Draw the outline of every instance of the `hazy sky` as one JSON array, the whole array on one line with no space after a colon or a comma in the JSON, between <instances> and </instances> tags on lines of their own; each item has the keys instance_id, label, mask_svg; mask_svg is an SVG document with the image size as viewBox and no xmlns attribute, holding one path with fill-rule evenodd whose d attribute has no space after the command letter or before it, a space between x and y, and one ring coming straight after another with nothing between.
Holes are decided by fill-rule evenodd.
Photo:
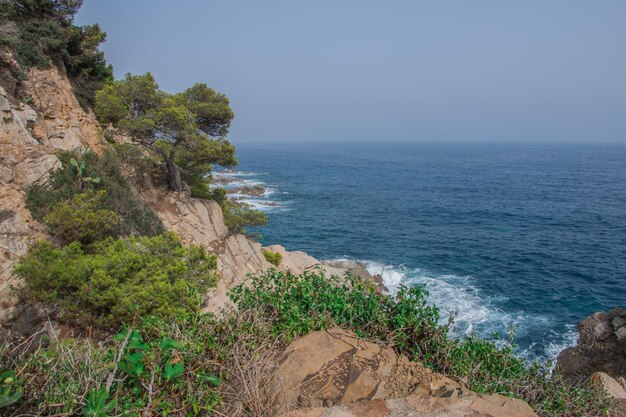
<instances>
[{"instance_id":1,"label":"hazy sky","mask_svg":"<svg viewBox=\"0 0 626 417\"><path fill-rule=\"evenodd\" d=\"M513 141L609 141L626 143L626 0L579 1L575 0L460 1L272 0L257 1L161 0L86 0L76 19L77 25L98 22L109 35L104 50L117 75L152 72L163 90L177 93L196 82L204 82L227 95L236 114L230 137L235 142L343 140Z\"/></svg>"}]
</instances>

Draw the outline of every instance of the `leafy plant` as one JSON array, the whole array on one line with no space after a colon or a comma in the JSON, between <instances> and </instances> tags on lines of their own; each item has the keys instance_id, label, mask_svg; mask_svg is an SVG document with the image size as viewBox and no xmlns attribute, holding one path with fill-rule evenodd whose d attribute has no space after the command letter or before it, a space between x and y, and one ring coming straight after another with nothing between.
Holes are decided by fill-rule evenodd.
<instances>
[{"instance_id":1,"label":"leafy plant","mask_svg":"<svg viewBox=\"0 0 626 417\"><path fill-rule=\"evenodd\" d=\"M89 392L85 401L82 411L82 415L86 417L106 417L114 410L117 403L116 399L109 401L109 392L104 387L97 390L93 390Z\"/></svg>"},{"instance_id":2,"label":"leafy plant","mask_svg":"<svg viewBox=\"0 0 626 417\"><path fill-rule=\"evenodd\" d=\"M18 401L22 396L22 391L19 387L15 372L11 370L0 373L0 408L6 407Z\"/></svg>"},{"instance_id":3,"label":"leafy plant","mask_svg":"<svg viewBox=\"0 0 626 417\"><path fill-rule=\"evenodd\" d=\"M59 249L47 242L40 242L34 245L26 256L20 259L14 272L25 280L21 293L26 299L57 305L62 319L83 326L94 326L105 329L131 319L135 311L142 315L154 314L164 318L173 318L176 314L196 311L203 300L203 295L210 286L214 286L217 280L215 256L207 254L202 247L192 246L186 249L172 233L153 237L133 237L125 239L108 239L92 243L87 249L77 241Z\"/></svg>"},{"instance_id":4,"label":"leafy plant","mask_svg":"<svg viewBox=\"0 0 626 417\"><path fill-rule=\"evenodd\" d=\"M70 161L71 165L75 168L76 172L76 177L78 178L80 186L83 187L84 185L95 184L100 184L101 180L94 171L90 175L86 175L86 159L81 159L80 165L75 158L71 158Z\"/></svg>"},{"instance_id":5,"label":"leafy plant","mask_svg":"<svg viewBox=\"0 0 626 417\"><path fill-rule=\"evenodd\" d=\"M282 260L282 256L281 254L277 252L273 252L263 249L262 248L262 253L267 261L271 264L277 267L279 266Z\"/></svg>"},{"instance_id":6,"label":"leafy plant","mask_svg":"<svg viewBox=\"0 0 626 417\"><path fill-rule=\"evenodd\" d=\"M114 151L108 150L101 156L91 153L83 154L83 161L87 161L86 165L98 172L98 176L101 180L97 187L99 191L107 191L97 208L110 210L116 213L119 219L112 234L125 236L132 235L140 235L153 236L164 232L163 225L156 215L133 192L121 172L117 155ZM85 192L80 182L76 180L76 168L71 162L78 155L68 152L63 152L58 155L64 169L53 170L46 184L35 184L28 188L26 206L35 218L42 220L48 215L57 204L63 202L68 203L77 195Z\"/></svg>"},{"instance_id":7,"label":"leafy plant","mask_svg":"<svg viewBox=\"0 0 626 417\"><path fill-rule=\"evenodd\" d=\"M238 203L224 200L222 204L222 210L224 217L224 221L228 229L232 233L247 233L249 227L256 227L264 225L267 223L267 216L261 211L247 207Z\"/></svg>"},{"instance_id":8,"label":"leafy plant","mask_svg":"<svg viewBox=\"0 0 626 417\"><path fill-rule=\"evenodd\" d=\"M106 190L95 192L89 190L84 193L76 195L69 200L57 203L52 210L44 219L50 233L64 243L69 243L77 241L83 244L89 244L99 239L116 234L120 220L118 215L114 211L103 208L106 195Z\"/></svg>"},{"instance_id":9,"label":"leafy plant","mask_svg":"<svg viewBox=\"0 0 626 417\"><path fill-rule=\"evenodd\" d=\"M232 342L224 334L218 343L215 335L225 331L224 325L208 316L180 315L170 322L155 317L139 318L132 325L121 328L117 334L102 341L67 339L60 342L52 340L49 345L30 352L19 345L0 344L0 366L9 365L19 369L28 389L22 397L2 411L2 415L26 414L31 415L81 415L87 417L158 415L187 417L209 415L221 402L219 386L221 382L219 356L223 349L230 349Z\"/></svg>"}]
</instances>

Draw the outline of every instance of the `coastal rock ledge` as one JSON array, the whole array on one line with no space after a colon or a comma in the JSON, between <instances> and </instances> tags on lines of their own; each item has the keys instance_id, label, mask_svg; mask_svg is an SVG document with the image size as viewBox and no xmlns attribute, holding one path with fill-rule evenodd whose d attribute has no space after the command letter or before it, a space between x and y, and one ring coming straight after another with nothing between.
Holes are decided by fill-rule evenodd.
<instances>
[{"instance_id":1,"label":"coastal rock ledge","mask_svg":"<svg viewBox=\"0 0 626 417\"><path fill-rule=\"evenodd\" d=\"M458 382L428 369L418 362L411 362L406 356L396 354L392 347L362 340L353 333L339 328L332 328L325 331L318 331L294 340L285 350L274 378L273 384L276 395L273 406L275 415L283 417L429 417L537 417L530 406L521 400L497 395L477 394Z\"/></svg>"},{"instance_id":2,"label":"coastal rock ledge","mask_svg":"<svg viewBox=\"0 0 626 417\"><path fill-rule=\"evenodd\" d=\"M568 348L561 352L557 359L557 365L568 378L572 379L589 378L596 372L603 372L614 378L621 378L626 377L626 308L616 308L607 312L597 312L580 322L577 327L579 335L577 346Z\"/></svg>"}]
</instances>

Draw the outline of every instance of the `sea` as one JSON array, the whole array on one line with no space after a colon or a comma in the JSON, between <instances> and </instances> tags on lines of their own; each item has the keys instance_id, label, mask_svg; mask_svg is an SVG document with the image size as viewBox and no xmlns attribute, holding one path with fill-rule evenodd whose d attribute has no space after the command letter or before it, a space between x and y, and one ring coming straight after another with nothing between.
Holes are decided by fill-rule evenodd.
<instances>
[{"instance_id":1,"label":"sea","mask_svg":"<svg viewBox=\"0 0 626 417\"><path fill-rule=\"evenodd\" d=\"M290 250L302 250L320 259L349 259L363 261L371 273L380 273L392 294L401 286L426 286L429 302L440 307L444 321L453 314L455 337L475 333L486 338L513 333L519 354L530 359L554 359L561 350L576 343L576 323L594 312L626 305L626 144L561 144L375 143L294 143L238 144L238 170L216 174L230 176L235 185L262 185L266 191L258 197L242 197L245 201L268 214L268 224L258 229L263 245L278 243Z\"/></svg>"}]
</instances>

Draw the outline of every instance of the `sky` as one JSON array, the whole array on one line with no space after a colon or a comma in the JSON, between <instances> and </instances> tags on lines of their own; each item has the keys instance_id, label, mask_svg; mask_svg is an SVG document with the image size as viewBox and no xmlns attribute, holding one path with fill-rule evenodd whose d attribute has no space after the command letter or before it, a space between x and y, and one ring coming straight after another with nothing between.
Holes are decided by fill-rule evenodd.
<instances>
[{"instance_id":1,"label":"sky","mask_svg":"<svg viewBox=\"0 0 626 417\"><path fill-rule=\"evenodd\" d=\"M163 90L176 93L200 81L229 96L235 115L229 137L234 142L374 141L583 142L626 142L626 0L579 1L575 0L474 1L458 0L407 1L331 0L248 0L85 0L74 22L80 25L98 22L108 35L103 49L117 76L152 72Z\"/></svg>"}]
</instances>

